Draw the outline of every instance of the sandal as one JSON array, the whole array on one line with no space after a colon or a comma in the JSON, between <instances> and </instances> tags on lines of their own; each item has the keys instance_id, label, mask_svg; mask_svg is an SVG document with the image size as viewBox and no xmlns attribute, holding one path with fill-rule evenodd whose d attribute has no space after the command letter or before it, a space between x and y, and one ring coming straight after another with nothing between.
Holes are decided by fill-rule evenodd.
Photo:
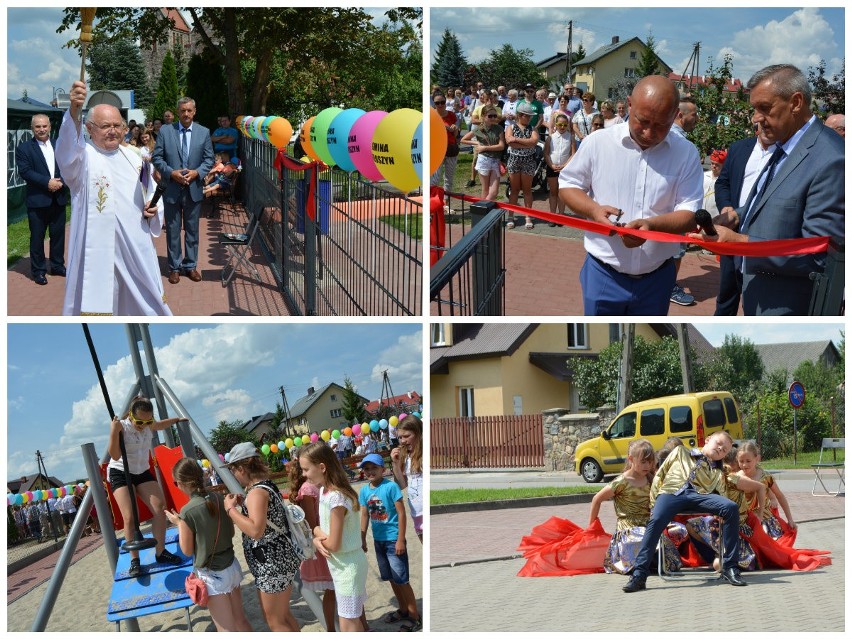
<instances>
[{"instance_id":1,"label":"sandal","mask_svg":"<svg viewBox=\"0 0 852 639\"><path fill-rule=\"evenodd\" d=\"M398 609L387 614L381 619L386 623L394 623L409 619L409 615L404 611Z\"/></svg>"},{"instance_id":2,"label":"sandal","mask_svg":"<svg viewBox=\"0 0 852 639\"><path fill-rule=\"evenodd\" d=\"M531 221L527 221L525 224L525 229L528 230L533 230L534 226L533 222Z\"/></svg>"},{"instance_id":3,"label":"sandal","mask_svg":"<svg viewBox=\"0 0 852 639\"><path fill-rule=\"evenodd\" d=\"M422 617L412 621L412 625L404 625L400 627L400 631L405 632L418 632L422 631Z\"/></svg>"},{"instance_id":4,"label":"sandal","mask_svg":"<svg viewBox=\"0 0 852 639\"><path fill-rule=\"evenodd\" d=\"M515 225L514 217L510 217L507 222L506 224L506 228L508 229L512 229L516 226Z\"/></svg>"},{"instance_id":5,"label":"sandal","mask_svg":"<svg viewBox=\"0 0 852 639\"><path fill-rule=\"evenodd\" d=\"M130 577L136 577L140 576L141 572L141 566L140 559L136 558L131 559L130 565L128 573Z\"/></svg>"}]
</instances>

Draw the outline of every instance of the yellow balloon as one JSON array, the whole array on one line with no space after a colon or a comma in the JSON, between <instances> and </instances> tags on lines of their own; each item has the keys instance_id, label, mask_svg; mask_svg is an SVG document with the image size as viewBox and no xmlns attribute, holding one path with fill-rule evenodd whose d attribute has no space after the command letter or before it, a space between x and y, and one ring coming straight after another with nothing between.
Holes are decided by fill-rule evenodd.
<instances>
[{"instance_id":1,"label":"yellow balloon","mask_svg":"<svg viewBox=\"0 0 852 639\"><path fill-rule=\"evenodd\" d=\"M366 423L362 425L362 429L361 431L362 435L370 434L371 430L371 429L370 425Z\"/></svg>"},{"instance_id":2,"label":"yellow balloon","mask_svg":"<svg viewBox=\"0 0 852 639\"><path fill-rule=\"evenodd\" d=\"M399 420L397 416L391 416L388 421L390 425L395 427L399 424Z\"/></svg>"},{"instance_id":3,"label":"yellow balloon","mask_svg":"<svg viewBox=\"0 0 852 639\"><path fill-rule=\"evenodd\" d=\"M284 443L285 443L285 447L288 449L292 448L294 444L294 442L292 438L287 438Z\"/></svg>"},{"instance_id":4,"label":"yellow balloon","mask_svg":"<svg viewBox=\"0 0 852 639\"><path fill-rule=\"evenodd\" d=\"M327 431L329 430L325 430L321 432L321 437L324 441L328 442L329 441L331 437L329 432Z\"/></svg>"},{"instance_id":5,"label":"yellow balloon","mask_svg":"<svg viewBox=\"0 0 852 639\"><path fill-rule=\"evenodd\" d=\"M421 184L421 178L417 167L422 166L422 140L416 139L415 134L422 123L422 114L412 109L403 108L393 111L381 120L374 131L372 146L372 157L376 167L385 179L401 191L408 192L418 188Z\"/></svg>"}]
</instances>

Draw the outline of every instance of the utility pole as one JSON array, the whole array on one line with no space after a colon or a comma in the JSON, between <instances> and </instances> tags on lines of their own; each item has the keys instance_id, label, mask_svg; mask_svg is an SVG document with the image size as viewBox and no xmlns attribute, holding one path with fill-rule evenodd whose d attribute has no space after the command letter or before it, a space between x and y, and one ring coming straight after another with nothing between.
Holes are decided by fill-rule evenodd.
<instances>
[{"instance_id":1,"label":"utility pole","mask_svg":"<svg viewBox=\"0 0 852 639\"><path fill-rule=\"evenodd\" d=\"M677 323L676 328L679 346L679 352L682 376L683 390L684 393L690 393L694 392L694 385L692 371L691 359L689 355L689 341L684 323Z\"/></svg>"},{"instance_id":2,"label":"utility pole","mask_svg":"<svg viewBox=\"0 0 852 639\"><path fill-rule=\"evenodd\" d=\"M566 70L567 82L571 82L571 70L572 62L571 58L572 42L572 36L573 20L569 20L568 27L568 40L566 62Z\"/></svg>"},{"instance_id":3,"label":"utility pole","mask_svg":"<svg viewBox=\"0 0 852 639\"><path fill-rule=\"evenodd\" d=\"M279 390L282 398L282 406L284 413L284 428L285 432L288 436L292 436L290 421L291 420L291 416L289 407L284 388L283 386L279 386Z\"/></svg>"},{"instance_id":4,"label":"utility pole","mask_svg":"<svg viewBox=\"0 0 852 639\"><path fill-rule=\"evenodd\" d=\"M385 399L387 398L388 402L388 408L390 409L391 405L391 401L394 396L387 371L388 370L384 370L382 374L383 374L383 384L379 404L379 411L381 411L382 406Z\"/></svg>"},{"instance_id":5,"label":"utility pole","mask_svg":"<svg viewBox=\"0 0 852 639\"><path fill-rule=\"evenodd\" d=\"M47 484L47 490L51 489L49 477L47 474L42 455L38 449L36 453L37 469L37 473L42 476ZM49 500L45 500L45 506L47 509L48 517L49 523L50 521L49 529L53 531L53 535L54 541L58 541L59 535L54 524L53 516L51 512L50 504ZM42 534L46 534L44 530Z\"/></svg>"},{"instance_id":6,"label":"utility pole","mask_svg":"<svg viewBox=\"0 0 852 639\"><path fill-rule=\"evenodd\" d=\"M686 89L683 93L689 93L692 85L693 79L698 73L698 67L700 59L700 42L693 43L693 50L690 57L687 62L684 71L681 75L681 86L683 83L683 77L687 74L687 70L689 70L688 81Z\"/></svg>"},{"instance_id":7,"label":"utility pole","mask_svg":"<svg viewBox=\"0 0 852 639\"><path fill-rule=\"evenodd\" d=\"M621 412L630 402L632 390L633 349L635 333L635 324L631 323L626 323L621 325L622 354L619 375L616 413Z\"/></svg>"}]
</instances>

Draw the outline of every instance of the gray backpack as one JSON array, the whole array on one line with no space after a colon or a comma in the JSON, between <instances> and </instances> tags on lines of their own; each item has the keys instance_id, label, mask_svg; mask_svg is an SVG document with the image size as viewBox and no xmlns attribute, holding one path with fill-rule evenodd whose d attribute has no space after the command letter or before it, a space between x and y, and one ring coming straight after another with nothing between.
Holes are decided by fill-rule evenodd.
<instances>
[{"instance_id":1,"label":"gray backpack","mask_svg":"<svg viewBox=\"0 0 852 639\"><path fill-rule=\"evenodd\" d=\"M302 562L314 558L316 551L312 542L313 535L302 508L298 505L285 503L278 492L263 484L258 485L264 488L275 496L281 503L285 511L287 522L287 532L283 531L275 524L267 518L267 524L278 533L288 538L297 555Z\"/></svg>"}]
</instances>

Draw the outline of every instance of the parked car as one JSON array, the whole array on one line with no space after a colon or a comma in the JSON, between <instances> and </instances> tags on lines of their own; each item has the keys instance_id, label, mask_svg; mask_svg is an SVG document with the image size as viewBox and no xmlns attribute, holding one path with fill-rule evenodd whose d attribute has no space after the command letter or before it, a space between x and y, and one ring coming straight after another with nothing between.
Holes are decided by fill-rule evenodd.
<instances>
[{"instance_id":1,"label":"parked car","mask_svg":"<svg viewBox=\"0 0 852 639\"><path fill-rule=\"evenodd\" d=\"M740 411L732 395L727 391L683 394L651 399L630 405L620 412L607 428L597 437L581 442L575 452L575 471L589 483L601 482L604 475L622 473L630 443L639 438L649 439L656 452L672 436L681 438L687 447L702 447L706 437L719 430L725 430L736 440L744 438Z\"/></svg>"}]
</instances>

